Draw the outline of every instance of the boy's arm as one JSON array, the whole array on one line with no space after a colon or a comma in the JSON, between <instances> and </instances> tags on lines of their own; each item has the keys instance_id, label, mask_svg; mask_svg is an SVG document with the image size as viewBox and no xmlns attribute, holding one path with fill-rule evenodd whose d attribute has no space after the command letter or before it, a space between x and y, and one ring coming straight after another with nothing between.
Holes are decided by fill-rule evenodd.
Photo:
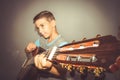
<instances>
[{"instance_id":1,"label":"boy's arm","mask_svg":"<svg viewBox=\"0 0 120 80\"><path fill-rule=\"evenodd\" d=\"M39 54L34 57L34 61L35 65L38 69L47 71L57 76L61 76L59 77L65 76L66 72L66 70L62 68L60 64L55 64L48 60L46 58L44 54L43 52L43 54Z\"/></svg>"}]
</instances>

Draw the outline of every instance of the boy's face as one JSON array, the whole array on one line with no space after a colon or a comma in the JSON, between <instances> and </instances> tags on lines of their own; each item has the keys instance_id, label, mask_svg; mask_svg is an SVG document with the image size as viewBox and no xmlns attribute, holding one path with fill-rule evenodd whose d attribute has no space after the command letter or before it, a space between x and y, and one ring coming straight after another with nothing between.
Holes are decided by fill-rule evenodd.
<instances>
[{"instance_id":1,"label":"boy's face","mask_svg":"<svg viewBox=\"0 0 120 80\"><path fill-rule=\"evenodd\" d=\"M45 18L43 18L45 17L41 18L35 21L35 26L39 34L41 34L45 39L46 37L46 39L50 37L55 27L55 25L53 23L54 20L49 21Z\"/></svg>"}]
</instances>

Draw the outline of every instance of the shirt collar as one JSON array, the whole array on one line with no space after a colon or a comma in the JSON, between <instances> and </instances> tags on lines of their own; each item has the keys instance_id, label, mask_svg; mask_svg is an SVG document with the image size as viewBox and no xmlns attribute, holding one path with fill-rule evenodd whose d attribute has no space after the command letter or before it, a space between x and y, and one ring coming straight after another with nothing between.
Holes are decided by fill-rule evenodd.
<instances>
[{"instance_id":1,"label":"shirt collar","mask_svg":"<svg viewBox=\"0 0 120 80\"><path fill-rule=\"evenodd\" d=\"M61 36L62 35L58 35L54 40L49 43L47 43L47 46L50 46L54 44Z\"/></svg>"}]
</instances>

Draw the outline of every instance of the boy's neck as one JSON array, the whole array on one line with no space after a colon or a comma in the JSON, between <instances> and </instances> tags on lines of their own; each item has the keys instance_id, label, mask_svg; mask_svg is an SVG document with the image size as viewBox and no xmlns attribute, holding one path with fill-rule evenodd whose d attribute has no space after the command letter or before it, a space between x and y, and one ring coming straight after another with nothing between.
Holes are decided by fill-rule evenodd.
<instances>
[{"instance_id":1,"label":"boy's neck","mask_svg":"<svg viewBox=\"0 0 120 80\"><path fill-rule=\"evenodd\" d=\"M56 32L50 36L48 40L48 43L54 40L59 34Z\"/></svg>"}]
</instances>

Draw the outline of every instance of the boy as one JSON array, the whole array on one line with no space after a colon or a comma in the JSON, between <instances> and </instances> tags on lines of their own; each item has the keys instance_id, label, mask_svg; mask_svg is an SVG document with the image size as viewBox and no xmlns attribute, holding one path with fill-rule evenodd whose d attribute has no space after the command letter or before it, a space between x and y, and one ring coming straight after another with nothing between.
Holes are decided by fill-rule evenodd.
<instances>
[{"instance_id":1,"label":"boy","mask_svg":"<svg viewBox=\"0 0 120 80\"><path fill-rule=\"evenodd\" d=\"M25 50L28 56L29 55L32 53L38 53L38 47L44 47L46 49L50 49L54 47L55 46L59 47L63 45L67 44L67 43L63 38L57 31L56 27L56 23L54 15L51 12L47 11L43 11L41 12L34 17L33 22L35 24L35 28L39 35L46 39L46 43L41 44L39 40L36 40L35 44L34 42L30 42L25 49ZM51 79L53 80L53 76L55 80L63 79L61 80L65 79L66 70L62 68L59 64L50 62L51 61L46 60L46 58L44 52L40 54L37 54L34 58L34 63L36 68L37 66L38 71L39 69L38 73L40 77L41 80L46 80L44 79L48 80ZM40 76L44 75L43 76L43 77Z\"/></svg>"}]
</instances>

